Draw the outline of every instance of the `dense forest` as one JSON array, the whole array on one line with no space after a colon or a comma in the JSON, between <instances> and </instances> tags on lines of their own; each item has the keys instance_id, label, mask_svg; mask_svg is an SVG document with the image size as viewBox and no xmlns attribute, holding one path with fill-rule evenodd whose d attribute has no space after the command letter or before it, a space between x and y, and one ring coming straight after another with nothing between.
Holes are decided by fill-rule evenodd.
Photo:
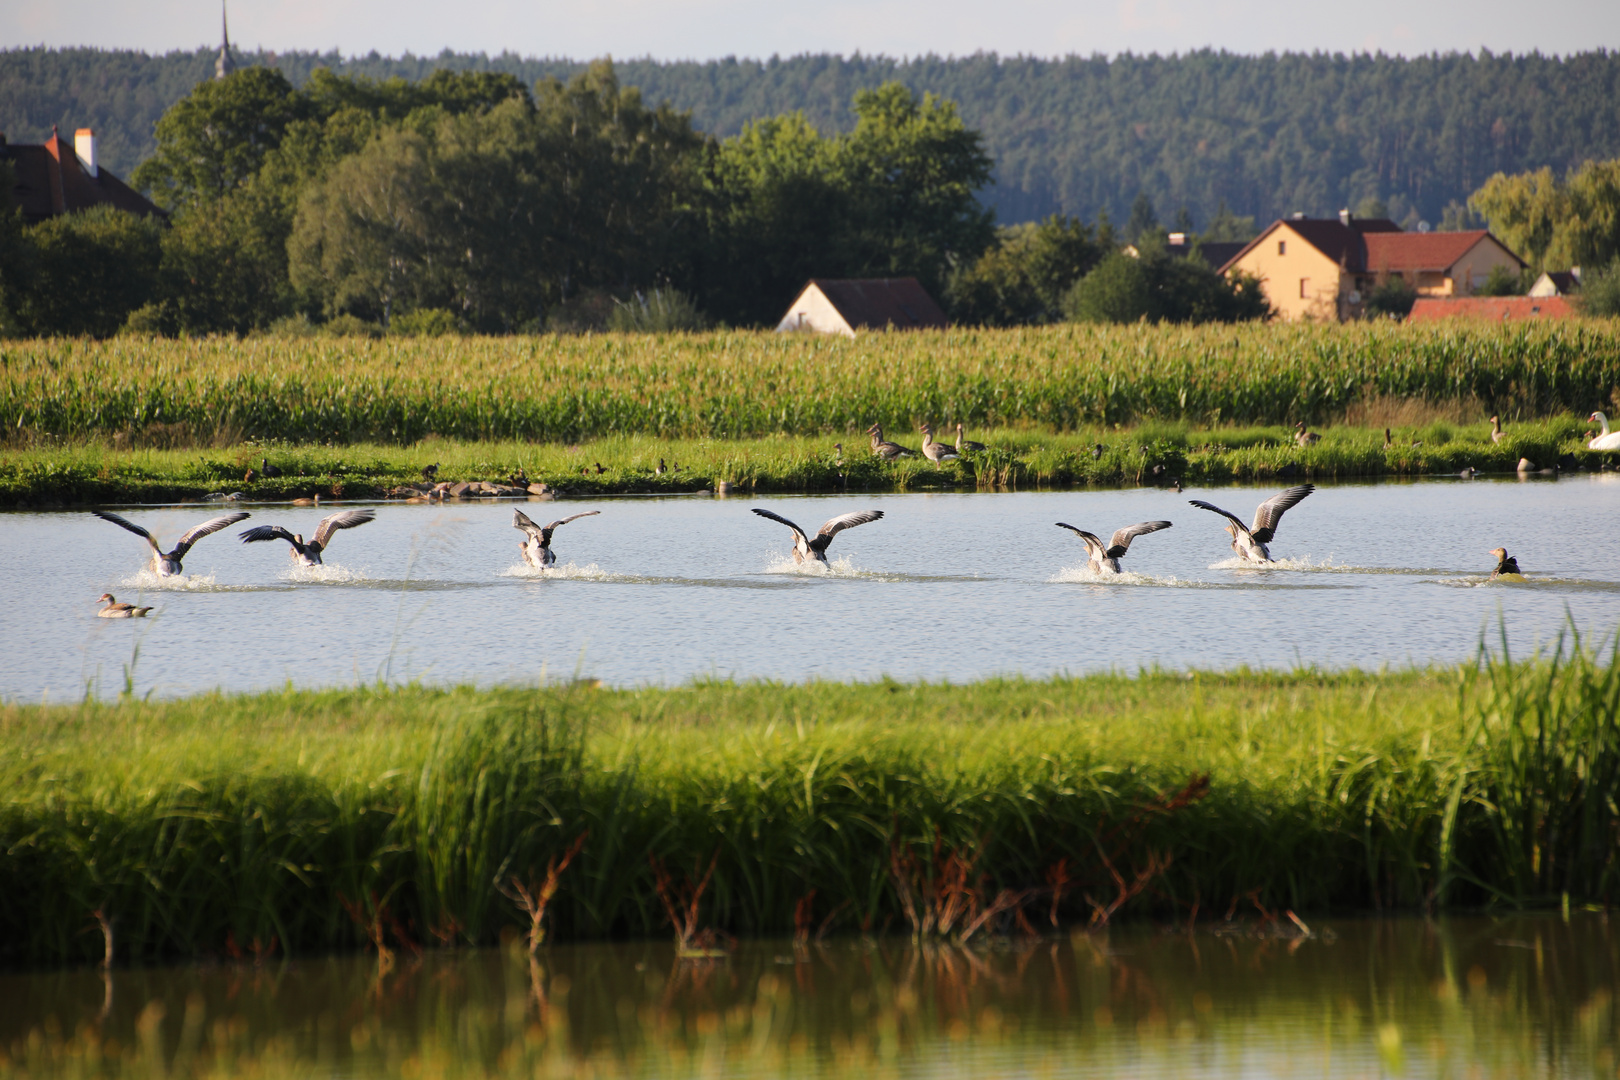
<instances>
[{"instance_id":1,"label":"dense forest","mask_svg":"<svg viewBox=\"0 0 1620 1080\"><path fill-rule=\"evenodd\" d=\"M964 124L980 133L995 170L980 197L1003 224L1037 220L1058 212L1093 221L1102 213L1123 222L1138 194L1145 193L1167 220L1180 213L1201 228L1225 206L1261 222L1294 211L1322 214L1380 199L1399 220L1441 222L1496 172L1520 173L1548 167L1561 174L1589 159L1620 157L1620 55L1599 50L1570 57L1453 54L1412 58L1335 54L1242 56L1208 50L1180 56L1069 57L1053 60L983 54L960 58L825 56L696 62L617 61L620 83L640 88L646 101L690 112L695 129L719 137L735 136L749 120L799 111L826 136L855 131L855 94L891 81L956 102ZM0 51L0 128L16 141L41 140L53 125L96 127L107 166L125 176L155 151L154 122L212 71L214 49L152 56L139 52L41 48ZM340 75L420 80L437 70L509 73L526 87L550 76L565 82L586 70L584 62L447 53L432 57L244 52L240 63L275 65L298 87L322 66Z\"/></svg>"}]
</instances>

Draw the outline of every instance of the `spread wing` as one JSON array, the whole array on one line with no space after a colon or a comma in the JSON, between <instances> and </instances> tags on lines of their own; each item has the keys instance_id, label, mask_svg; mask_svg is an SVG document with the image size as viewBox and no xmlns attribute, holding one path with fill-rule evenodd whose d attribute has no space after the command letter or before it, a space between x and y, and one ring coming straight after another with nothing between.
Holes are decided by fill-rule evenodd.
<instances>
[{"instance_id":1,"label":"spread wing","mask_svg":"<svg viewBox=\"0 0 1620 1080\"><path fill-rule=\"evenodd\" d=\"M1191 505L1217 513L1229 519L1241 532L1248 533L1249 529L1244 522L1233 514L1208 502L1196 500L1188 500Z\"/></svg>"},{"instance_id":2,"label":"spread wing","mask_svg":"<svg viewBox=\"0 0 1620 1080\"><path fill-rule=\"evenodd\" d=\"M514 508L513 527L521 530L534 539L544 544L547 538L544 531L535 522L520 511Z\"/></svg>"},{"instance_id":3,"label":"spread wing","mask_svg":"<svg viewBox=\"0 0 1620 1080\"><path fill-rule=\"evenodd\" d=\"M156 541L147 530L113 513L101 511L93 511L92 513L102 519L113 523L147 540L155 552L160 550Z\"/></svg>"},{"instance_id":4,"label":"spread wing","mask_svg":"<svg viewBox=\"0 0 1620 1080\"><path fill-rule=\"evenodd\" d=\"M1255 540L1261 543L1268 543L1275 535L1277 527L1284 512L1296 505L1314 491L1314 485L1306 484L1290 488L1262 502L1256 509L1251 534Z\"/></svg>"},{"instance_id":5,"label":"spread wing","mask_svg":"<svg viewBox=\"0 0 1620 1080\"><path fill-rule=\"evenodd\" d=\"M324 518L318 525L314 533L313 544L323 549L328 543L336 530L352 528L373 521L376 513L372 510L352 510L337 513Z\"/></svg>"},{"instance_id":6,"label":"spread wing","mask_svg":"<svg viewBox=\"0 0 1620 1080\"><path fill-rule=\"evenodd\" d=\"M247 543L280 539L295 544L294 536L281 526L275 525L265 525L243 531L239 536L243 543Z\"/></svg>"},{"instance_id":7,"label":"spread wing","mask_svg":"<svg viewBox=\"0 0 1620 1080\"><path fill-rule=\"evenodd\" d=\"M228 527L248 518L250 514L246 512L240 512L211 519L194 526L182 534L176 543L174 550L170 553L172 557L181 558L198 540Z\"/></svg>"},{"instance_id":8,"label":"spread wing","mask_svg":"<svg viewBox=\"0 0 1620 1080\"><path fill-rule=\"evenodd\" d=\"M1088 553L1096 553L1100 555L1105 553L1100 539L1096 535L1068 524L1060 522L1055 524L1060 527L1070 530L1079 536L1084 543Z\"/></svg>"},{"instance_id":9,"label":"spread wing","mask_svg":"<svg viewBox=\"0 0 1620 1080\"><path fill-rule=\"evenodd\" d=\"M808 538L802 529L794 523L768 510L753 507L752 512L763 517L787 526L808 544Z\"/></svg>"},{"instance_id":10,"label":"spread wing","mask_svg":"<svg viewBox=\"0 0 1620 1080\"><path fill-rule=\"evenodd\" d=\"M823 524L818 532L818 537L825 537L829 539L843 530L880 519L885 515L883 511L856 511L836 517Z\"/></svg>"},{"instance_id":11,"label":"spread wing","mask_svg":"<svg viewBox=\"0 0 1620 1080\"><path fill-rule=\"evenodd\" d=\"M1116 531L1111 538L1107 554L1114 559L1126 554L1132 540L1136 537L1172 527L1172 522L1160 520L1136 524Z\"/></svg>"},{"instance_id":12,"label":"spread wing","mask_svg":"<svg viewBox=\"0 0 1620 1080\"><path fill-rule=\"evenodd\" d=\"M599 515L601 511L588 511L549 523L543 530L543 538L542 543L548 544L552 533L558 527L583 517Z\"/></svg>"}]
</instances>

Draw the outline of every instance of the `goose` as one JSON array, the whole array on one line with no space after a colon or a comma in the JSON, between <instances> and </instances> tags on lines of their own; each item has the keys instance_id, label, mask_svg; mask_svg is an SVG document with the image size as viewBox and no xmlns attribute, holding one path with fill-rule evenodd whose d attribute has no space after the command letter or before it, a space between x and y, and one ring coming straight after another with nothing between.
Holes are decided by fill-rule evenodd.
<instances>
[{"instance_id":1,"label":"goose","mask_svg":"<svg viewBox=\"0 0 1620 1080\"><path fill-rule=\"evenodd\" d=\"M283 471L280 467L273 466L269 463L267 458L261 458L261 473L266 478L273 478L282 475Z\"/></svg>"},{"instance_id":2,"label":"goose","mask_svg":"<svg viewBox=\"0 0 1620 1080\"><path fill-rule=\"evenodd\" d=\"M1509 574L1523 576L1515 557L1509 557L1504 548L1499 547L1490 551L1489 554L1497 558L1497 564L1489 577L1493 580L1499 576Z\"/></svg>"},{"instance_id":3,"label":"goose","mask_svg":"<svg viewBox=\"0 0 1620 1080\"><path fill-rule=\"evenodd\" d=\"M1393 448L1393 442L1390 428L1386 427L1385 432L1385 440L1384 447L1386 451Z\"/></svg>"},{"instance_id":4,"label":"goose","mask_svg":"<svg viewBox=\"0 0 1620 1080\"><path fill-rule=\"evenodd\" d=\"M964 439L964 425L960 421L956 425L957 437L955 446L958 452L982 452L987 449L986 445L976 441Z\"/></svg>"},{"instance_id":5,"label":"goose","mask_svg":"<svg viewBox=\"0 0 1620 1080\"><path fill-rule=\"evenodd\" d=\"M96 614L101 618L132 618L145 617L153 609L149 606L138 607L128 603L117 602L111 593L103 593L97 601L106 604Z\"/></svg>"},{"instance_id":6,"label":"goose","mask_svg":"<svg viewBox=\"0 0 1620 1080\"><path fill-rule=\"evenodd\" d=\"M1239 518L1227 511L1202 500L1189 500L1191 505L1217 513L1229 519L1230 523L1226 528L1232 538L1232 547L1243 559L1262 564L1272 561L1267 545L1274 537L1282 515L1314 491L1314 485L1304 484L1287 489L1262 502L1256 509L1252 526L1246 526Z\"/></svg>"},{"instance_id":7,"label":"goose","mask_svg":"<svg viewBox=\"0 0 1620 1080\"><path fill-rule=\"evenodd\" d=\"M239 534L243 544L281 539L291 544L291 556L298 565L313 567L323 564L322 554L337 530L353 528L374 520L375 512L371 510L351 510L333 514L321 520L309 542L305 543L302 534L292 534L279 525L265 525L246 530Z\"/></svg>"},{"instance_id":8,"label":"goose","mask_svg":"<svg viewBox=\"0 0 1620 1080\"><path fill-rule=\"evenodd\" d=\"M822 525L816 536L812 539L795 523L768 510L753 507L755 514L787 526L795 533L794 563L819 562L824 565L830 565L825 552L834 537L843 530L881 519L884 515L883 511L872 510L852 512L831 519Z\"/></svg>"},{"instance_id":9,"label":"goose","mask_svg":"<svg viewBox=\"0 0 1620 1080\"><path fill-rule=\"evenodd\" d=\"M1587 443L1589 449L1598 450L1607 450L1620 449L1620 432L1611 432L1608 421L1604 413L1595 411L1588 417L1589 421L1598 423L1601 427L1601 432Z\"/></svg>"},{"instance_id":10,"label":"goose","mask_svg":"<svg viewBox=\"0 0 1620 1080\"><path fill-rule=\"evenodd\" d=\"M554 530L560 526L584 517L600 515L600 511L589 511L551 522L543 528L514 507L513 527L525 532L527 538L520 546L523 558L528 565L535 568L546 568L556 563L555 555L549 547Z\"/></svg>"},{"instance_id":11,"label":"goose","mask_svg":"<svg viewBox=\"0 0 1620 1080\"><path fill-rule=\"evenodd\" d=\"M1320 441L1319 434L1308 431L1307 426L1304 422L1297 422L1295 426L1295 443L1302 447L1314 445Z\"/></svg>"},{"instance_id":12,"label":"goose","mask_svg":"<svg viewBox=\"0 0 1620 1080\"><path fill-rule=\"evenodd\" d=\"M884 441L882 427L874 423L866 432L871 438L871 448L873 454L885 460L894 460L899 457L906 456L912 456L914 452L895 443Z\"/></svg>"},{"instance_id":13,"label":"goose","mask_svg":"<svg viewBox=\"0 0 1620 1080\"><path fill-rule=\"evenodd\" d=\"M932 435L933 431L930 425L925 423L920 428L923 438L921 450L926 458L937 465L947 461L957 460L959 456L956 450L948 444L933 441Z\"/></svg>"},{"instance_id":14,"label":"goose","mask_svg":"<svg viewBox=\"0 0 1620 1080\"><path fill-rule=\"evenodd\" d=\"M1068 529L1078 535L1084 543L1088 553L1089 567L1094 574L1120 574L1119 559L1125 555L1133 539L1138 536L1171 528L1172 522L1160 520L1141 523L1115 531L1106 547L1096 535L1065 523L1056 523L1057 527Z\"/></svg>"},{"instance_id":15,"label":"goose","mask_svg":"<svg viewBox=\"0 0 1620 1080\"><path fill-rule=\"evenodd\" d=\"M435 482L440 466L438 461L423 467L421 471L422 479L424 483L430 483Z\"/></svg>"},{"instance_id":16,"label":"goose","mask_svg":"<svg viewBox=\"0 0 1620 1080\"><path fill-rule=\"evenodd\" d=\"M152 549L151 568L160 577L177 576L183 573L182 560L196 542L206 536L226 528L251 516L245 511L210 519L194 526L182 534L171 551L164 553L153 536L145 529L113 513L93 510L94 515L119 526L145 539Z\"/></svg>"},{"instance_id":17,"label":"goose","mask_svg":"<svg viewBox=\"0 0 1620 1080\"><path fill-rule=\"evenodd\" d=\"M1490 434L1490 439L1493 444L1500 444L1505 436L1498 414L1489 418L1492 425L1492 430Z\"/></svg>"}]
</instances>

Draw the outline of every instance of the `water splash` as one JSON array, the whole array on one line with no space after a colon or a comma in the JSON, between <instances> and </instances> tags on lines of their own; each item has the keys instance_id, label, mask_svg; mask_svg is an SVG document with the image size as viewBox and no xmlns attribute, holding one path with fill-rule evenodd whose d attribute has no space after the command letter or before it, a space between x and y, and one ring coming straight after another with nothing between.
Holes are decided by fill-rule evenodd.
<instances>
[{"instance_id":1,"label":"water splash","mask_svg":"<svg viewBox=\"0 0 1620 1080\"><path fill-rule=\"evenodd\" d=\"M1208 569L1231 570L1270 571L1276 570L1295 571L1338 572L1376 572L1334 563L1332 556L1319 560L1314 559L1308 555L1274 560L1268 563L1254 563L1235 555L1232 557L1210 565Z\"/></svg>"},{"instance_id":2,"label":"water splash","mask_svg":"<svg viewBox=\"0 0 1620 1080\"><path fill-rule=\"evenodd\" d=\"M536 580L549 579L603 581L616 580L620 577L604 571L595 563L579 566L574 561L545 568L539 568L526 564L515 565L498 572L497 576L503 577Z\"/></svg>"},{"instance_id":3,"label":"water splash","mask_svg":"<svg viewBox=\"0 0 1620 1080\"><path fill-rule=\"evenodd\" d=\"M864 578L878 576L872 573L855 567L847 556L832 560L827 564L822 564L816 561L795 562L792 555L774 554L764 572L768 574L781 574L816 577Z\"/></svg>"},{"instance_id":4,"label":"water splash","mask_svg":"<svg viewBox=\"0 0 1620 1080\"><path fill-rule=\"evenodd\" d=\"M1124 570L1118 574L1094 572L1088 563L1073 567L1065 567L1048 579L1048 583L1085 584L1119 586L1206 587L1206 583L1195 581L1186 581L1173 577L1157 577Z\"/></svg>"},{"instance_id":5,"label":"water splash","mask_svg":"<svg viewBox=\"0 0 1620 1080\"><path fill-rule=\"evenodd\" d=\"M342 566L327 564L309 566L299 562L293 562L282 576L283 580L299 583L342 584L368 582L372 580L364 570L353 570Z\"/></svg>"},{"instance_id":6,"label":"water splash","mask_svg":"<svg viewBox=\"0 0 1620 1080\"><path fill-rule=\"evenodd\" d=\"M1554 589L1567 591L1612 593L1620 591L1620 582L1589 579L1574 579L1554 577L1518 575L1504 575L1492 578L1487 575L1465 575L1423 582L1458 588Z\"/></svg>"},{"instance_id":7,"label":"water splash","mask_svg":"<svg viewBox=\"0 0 1620 1080\"><path fill-rule=\"evenodd\" d=\"M142 569L120 582L119 587L124 590L181 592L192 591L208 591L220 589L216 574L160 576L149 569Z\"/></svg>"}]
</instances>

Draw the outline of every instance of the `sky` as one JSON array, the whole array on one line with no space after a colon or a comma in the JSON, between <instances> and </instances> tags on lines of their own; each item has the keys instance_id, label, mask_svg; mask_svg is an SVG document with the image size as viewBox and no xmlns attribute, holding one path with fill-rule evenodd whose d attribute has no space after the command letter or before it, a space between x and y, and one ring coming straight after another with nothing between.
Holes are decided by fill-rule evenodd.
<instances>
[{"instance_id":1,"label":"sky","mask_svg":"<svg viewBox=\"0 0 1620 1080\"><path fill-rule=\"evenodd\" d=\"M1249 54L1271 51L1377 51L1408 56L1449 51L1572 53L1597 48L1620 49L1620 0L1568 0L1538 19L1525 0L1367 0L1351 5L1254 0L830 0L796 4L733 0L347 0L231 0L230 17L233 44L276 51L337 49L342 54L433 55L445 48L460 52L510 52L532 57L698 59L852 52L907 57L925 54L964 55L982 51L1040 56L1182 52L1209 46ZM218 44L219 0L0 0L0 46L88 46L163 51Z\"/></svg>"}]
</instances>

